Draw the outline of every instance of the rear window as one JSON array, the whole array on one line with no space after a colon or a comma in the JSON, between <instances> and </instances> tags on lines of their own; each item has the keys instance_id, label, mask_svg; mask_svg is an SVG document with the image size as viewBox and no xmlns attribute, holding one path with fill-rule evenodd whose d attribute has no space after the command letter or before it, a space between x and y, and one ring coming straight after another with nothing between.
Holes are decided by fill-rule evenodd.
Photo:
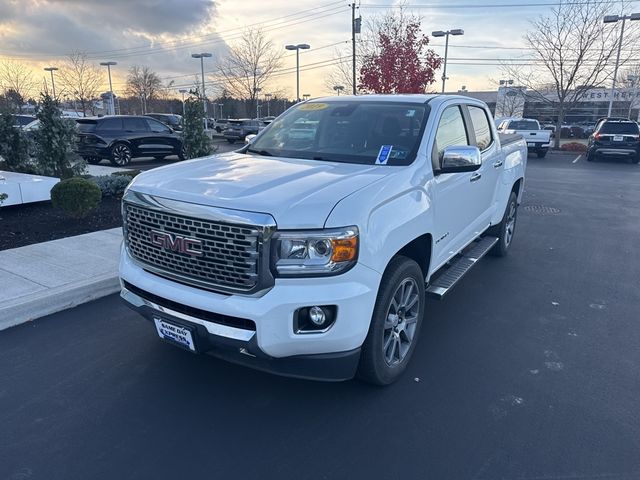
<instances>
[{"instance_id":1,"label":"rear window","mask_svg":"<svg viewBox=\"0 0 640 480\"><path fill-rule=\"evenodd\" d=\"M95 131L97 123L95 120L80 120L82 121L77 120L76 122L78 127L79 132L87 133Z\"/></svg>"},{"instance_id":2,"label":"rear window","mask_svg":"<svg viewBox=\"0 0 640 480\"><path fill-rule=\"evenodd\" d=\"M508 126L508 129L515 130L539 130L539 126L537 122L530 120L518 120L516 121L511 121Z\"/></svg>"},{"instance_id":3,"label":"rear window","mask_svg":"<svg viewBox=\"0 0 640 480\"><path fill-rule=\"evenodd\" d=\"M637 124L632 122L604 122L600 129L600 133L605 134L619 134L636 135L640 132Z\"/></svg>"}]
</instances>

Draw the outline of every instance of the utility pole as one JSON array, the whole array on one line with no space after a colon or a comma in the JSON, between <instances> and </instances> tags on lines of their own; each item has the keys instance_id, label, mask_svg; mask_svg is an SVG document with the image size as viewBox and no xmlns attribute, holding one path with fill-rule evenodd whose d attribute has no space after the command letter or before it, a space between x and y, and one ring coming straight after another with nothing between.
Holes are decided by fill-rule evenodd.
<instances>
[{"instance_id":1,"label":"utility pole","mask_svg":"<svg viewBox=\"0 0 640 480\"><path fill-rule=\"evenodd\" d=\"M612 82L611 92L609 101L607 117L611 117L616 85L616 79L618 72L621 50L624 34L626 20L635 21L640 20L640 13L634 13L630 15L606 15L603 20L604 24L611 23L615 23L622 19L621 30L618 45L615 67Z\"/></svg>"},{"instance_id":2,"label":"utility pole","mask_svg":"<svg viewBox=\"0 0 640 480\"><path fill-rule=\"evenodd\" d=\"M352 94L356 96L356 34L361 34L361 17L356 18L355 15L356 6L355 1L351 3L352 17Z\"/></svg>"}]
</instances>

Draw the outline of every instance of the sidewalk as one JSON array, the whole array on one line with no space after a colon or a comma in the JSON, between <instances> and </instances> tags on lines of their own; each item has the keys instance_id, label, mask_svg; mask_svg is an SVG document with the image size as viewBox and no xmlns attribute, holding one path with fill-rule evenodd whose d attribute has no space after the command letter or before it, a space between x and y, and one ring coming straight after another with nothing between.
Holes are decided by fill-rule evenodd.
<instances>
[{"instance_id":1,"label":"sidewalk","mask_svg":"<svg viewBox=\"0 0 640 480\"><path fill-rule=\"evenodd\" d=\"M120 227L8 250L0 251L0 330L69 308L116 292L119 288L117 273L122 235Z\"/></svg>"}]
</instances>

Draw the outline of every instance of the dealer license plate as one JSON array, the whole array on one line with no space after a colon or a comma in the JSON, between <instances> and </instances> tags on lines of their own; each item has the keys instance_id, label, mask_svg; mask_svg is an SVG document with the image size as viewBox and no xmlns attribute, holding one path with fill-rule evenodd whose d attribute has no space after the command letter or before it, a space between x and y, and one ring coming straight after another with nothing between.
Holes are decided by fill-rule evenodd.
<instances>
[{"instance_id":1,"label":"dealer license plate","mask_svg":"<svg viewBox=\"0 0 640 480\"><path fill-rule=\"evenodd\" d=\"M535 147L535 143L527 143L527 146L530 147Z\"/></svg>"},{"instance_id":2,"label":"dealer license plate","mask_svg":"<svg viewBox=\"0 0 640 480\"><path fill-rule=\"evenodd\" d=\"M624 137L622 136L616 135L613 137L613 141L623 141Z\"/></svg>"},{"instance_id":3,"label":"dealer license plate","mask_svg":"<svg viewBox=\"0 0 640 480\"><path fill-rule=\"evenodd\" d=\"M196 350L191 331L190 329L168 322L161 318L154 317L154 320L158 334L161 338L177 344L191 351L195 352Z\"/></svg>"}]
</instances>

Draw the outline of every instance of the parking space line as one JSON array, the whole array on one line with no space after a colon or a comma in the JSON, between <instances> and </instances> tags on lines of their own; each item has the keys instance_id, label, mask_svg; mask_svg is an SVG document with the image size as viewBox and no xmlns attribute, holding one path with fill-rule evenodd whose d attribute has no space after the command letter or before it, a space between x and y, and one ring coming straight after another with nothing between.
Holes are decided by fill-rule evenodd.
<instances>
[{"instance_id":1,"label":"parking space line","mask_svg":"<svg viewBox=\"0 0 640 480\"><path fill-rule=\"evenodd\" d=\"M578 162L582 156L582 154L580 155L573 160L572 163L574 164Z\"/></svg>"}]
</instances>

